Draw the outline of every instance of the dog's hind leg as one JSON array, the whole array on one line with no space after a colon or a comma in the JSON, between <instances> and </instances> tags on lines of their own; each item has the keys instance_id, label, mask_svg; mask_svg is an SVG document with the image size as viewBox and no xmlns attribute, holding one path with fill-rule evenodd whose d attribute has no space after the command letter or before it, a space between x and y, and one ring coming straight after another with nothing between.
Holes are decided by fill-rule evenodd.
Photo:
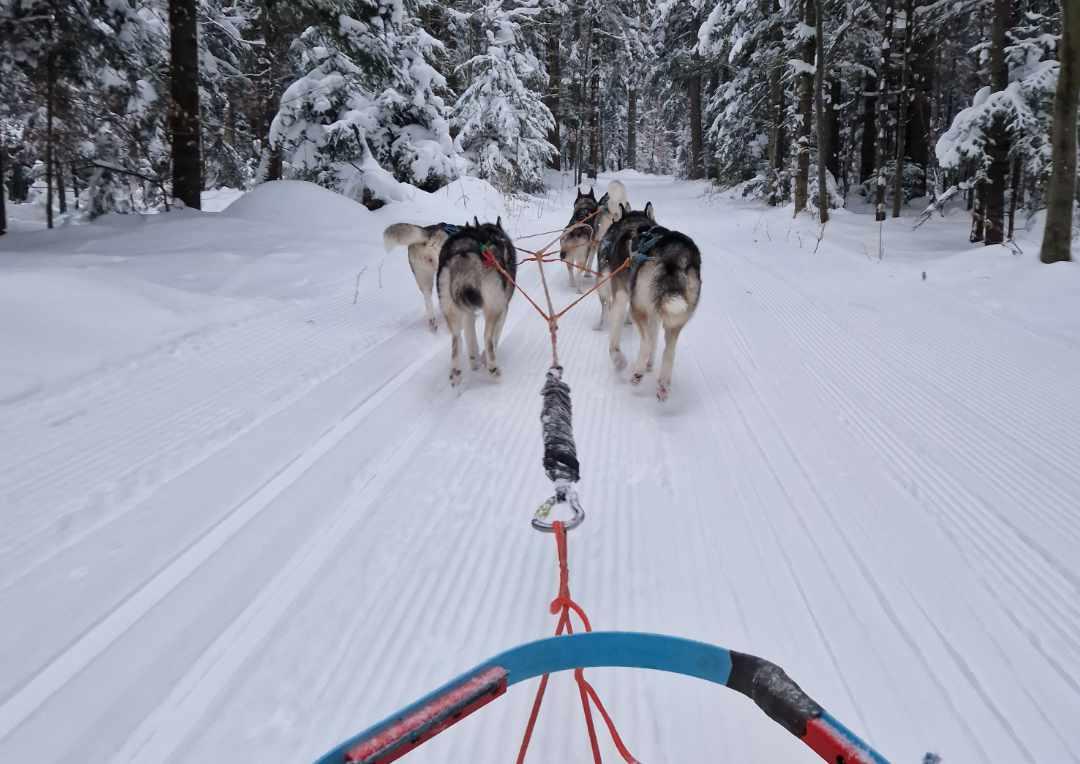
<instances>
[{"instance_id":1,"label":"dog's hind leg","mask_svg":"<svg viewBox=\"0 0 1080 764\"><path fill-rule=\"evenodd\" d=\"M465 333L469 358L470 367L474 372L480 368L479 354L479 350L476 329L476 315L470 310L464 317Z\"/></svg>"},{"instance_id":2,"label":"dog's hind leg","mask_svg":"<svg viewBox=\"0 0 1080 764\"><path fill-rule=\"evenodd\" d=\"M598 280L602 283L596 290L600 304L600 315L598 321L593 327L595 331L602 331L605 327L610 312L611 292L611 288L610 284L603 281L608 278L609 274L605 271L601 271Z\"/></svg>"},{"instance_id":3,"label":"dog's hind leg","mask_svg":"<svg viewBox=\"0 0 1080 764\"><path fill-rule=\"evenodd\" d=\"M455 387L461 383L462 373L460 359L462 342L461 337L462 328L461 323L462 316L456 309L444 310L448 329L451 335L451 367L449 377L451 385Z\"/></svg>"},{"instance_id":4,"label":"dog's hind leg","mask_svg":"<svg viewBox=\"0 0 1080 764\"><path fill-rule=\"evenodd\" d=\"M433 332L437 330L438 322L435 314L432 296L435 279L435 269L428 266L424 261L422 253L413 258L412 250L413 244L410 248L410 263L418 287L423 297L425 305L425 317L429 327Z\"/></svg>"},{"instance_id":5,"label":"dog's hind leg","mask_svg":"<svg viewBox=\"0 0 1080 764\"><path fill-rule=\"evenodd\" d=\"M641 311L637 311L631 308L631 315L637 327L640 338L639 354L633 368L633 372L630 380L632 384L639 384L647 371L651 370L653 356L657 340L659 328L659 321L657 316Z\"/></svg>"},{"instance_id":6,"label":"dog's hind leg","mask_svg":"<svg viewBox=\"0 0 1080 764\"><path fill-rule=\"evenodd\" d=\"M498 343L506 313L505 309L498 312L490 311L485 311L485 360L488 372L493 377L499 377L501 373L496 356L496 347Z\"/></svg>"},{"instance_id":7,"label":"dog's hind leg","mask_svg":"<svg viewBox=\"0 0 1080 764\"><path fill-rule=\"evenodd\" d=\"M616 369L621 371L628 364L620 348L620 340L623 327L621 317L626 314L629 295L625 291L615 290L609 323L609 354Z\"/></svg>"},{"instance_id":8,"label":"dog's hind leg","mask_svg":"<svg viewBox=\"0 0 1080 764\"><path fill-rule=\"evenodd\" d=\"M665 401L669 397L671 385L674 359L677 341L683 326L672 328L665 327L665 344L660 371L658 376L657 397L660 401Z\"/></svg>"}]
</instances>

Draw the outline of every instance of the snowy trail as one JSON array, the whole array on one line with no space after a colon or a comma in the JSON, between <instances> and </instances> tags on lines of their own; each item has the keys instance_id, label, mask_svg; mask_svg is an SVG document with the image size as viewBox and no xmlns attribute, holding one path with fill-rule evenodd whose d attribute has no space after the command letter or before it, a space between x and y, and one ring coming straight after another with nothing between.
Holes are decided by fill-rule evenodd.
<instances>
[{"instance_id":1,"label":"snowy trail","mask_svg":"<svg viewBox=\"0 0 1080 764\"><path fill-rule=\"evenodd\" d=\"M316 274L328 287L319 299L267 309L170 345L134 364L88 374L63 391L5 410L0 479L5 522L0 539L0 608L15 626L0 632L0 761L304 761L499 650L551 632L547 604L555 593L554 543L527 527L531 511L549 491L540 466L539 391L549 354L546 331L522 299L515 299L501 354L502 380L469 373L460 392L447 386L448 338L421 329L418 297L399 252L357 307L351 306L353 270ZM776 660L817 699L895 762L917 762L931 749L950 762L1031 761L1080 762L1080 563L1080 480L1075 476L1080 358L1070 341L936 285L900 286L905 268L818 258L760 236L758 225L733 202L703 200L700 186L645 176L624 177L633 202L655 201L660 221L694 236L704 252L702 305L680 342L671 401L656 403L651 374L638 389L611 370L592 297L564 320L558 342L573 400L587 522L570 536L571 588L598 628L657 631L710 641ZM592 678L635 754L647 762L816 760L742 697L685 678L630 671L593 671ZM523 688L410 755L409 762L502 762L514 756L532 698ZM588 761L587 745L570 677L560 675L550 686L529 761ZM518 234L555 227L566 218L567 198L515 220ZM552 270L557 303L571 300L563 269ZM859 287L821 272L856 269ZM623 351L637 349L628 327ZM618 760L604 735L605 760Z\"/></svg>"}]
</instances>

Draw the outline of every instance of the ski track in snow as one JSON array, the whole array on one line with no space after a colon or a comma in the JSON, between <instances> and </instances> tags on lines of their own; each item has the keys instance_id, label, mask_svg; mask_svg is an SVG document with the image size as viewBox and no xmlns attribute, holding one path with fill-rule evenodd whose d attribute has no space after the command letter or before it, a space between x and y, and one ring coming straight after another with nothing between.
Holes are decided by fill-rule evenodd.
<instances>
[{"instance_id":1,"label":"ski track in snow","mask_svg":"<svg viewBox=\"0 0 1080 764\"><path fill-rule=\"evenodd\" d=\"M213 326L9 408L0 445L0 609L10 627L0 632L0 761L305 761L498 651L551 633L557 580L553 539L529 529L530 513L550 491L540 465L539 393L550 352L545 328L522 298L515 298L500 351L501 380L466 371L462 389L447 386L448 338L424 330L411 277L400 252L380 276L395 288L369 292L376 309L353 306L351 274L326 275L324 299L267 307L237 322ZM700 186L641 176L623 179L636 206L653 199L661 223L693 235L704 252L702 305L679 343L672 400L656 402L654 373L636 388L612 370L591 296L560 324L560 354L572 392L587 522L570 535L571 591L598 629L658 631L714 642L775 660L822 704L896 762L917 762L932 749L951 762L1031 761L1080 762L1080 581L1079 408L1072 397L1080 367L1065 341L932 288L867 304L821 280L805 282L719 206L700 197ZM645 762L816 761L815 756L739 695L683 677L596 669L589 674L633 752ZM409 762L502 762L515 754L536 686L532 681L410 754ZM552 678L529 761L588 761L580 708L569 674ZM560 226L570 206L566 192L538 217L519 215L520 234ZM559 305L572 299L562 267L549 270ZM537 290L532 264L520 269L522 285ZM622 349L631 358L638 342L627 326ZM605 761L618 757L601 729Z\"/></svg>"}]
</instances>

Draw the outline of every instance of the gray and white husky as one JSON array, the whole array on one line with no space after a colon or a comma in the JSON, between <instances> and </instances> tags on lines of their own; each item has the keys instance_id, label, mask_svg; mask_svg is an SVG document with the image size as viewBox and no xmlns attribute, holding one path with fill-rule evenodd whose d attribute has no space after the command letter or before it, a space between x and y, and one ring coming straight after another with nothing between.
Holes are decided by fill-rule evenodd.
<instances>
[{"instance_id":1,"label":"gray and white husky","mask_svg":"<svg viewBox=\"0 0 1080 764\"><path fill-rule=\"evenodd\" d=\"M560 258L566 262L570 286L584 292L584 280L590 278L589 272L600 241L613 222L618 219L623 205L630 207L625 187L619 180L610 183L604 195L597 201L593 187L585 195L578 190L572 215L560 240Z\"/></svg>"},{"instance_id":2,"label":"gray and white husky","mask_svg":"<svg viewBox=\"0 0 1080 764\"><path fill-rule=\"evenodd\" d=\"M471 368L476 371L483 363L492 377L499 377L501 373L496 358L496 351L505 321L510 300L513 296L517 262L513 243L502 227L500 218L494 223L467 225L451 234L442 247L438 262L437 287L440 305L451 335L451 358L450 385L457 386L461 381L461 333L464 328ZM484 352L479 354L475 322L478 311L484 314Z\"/></svg>"},{"instance_id":3,"label":"gray and white husky","mask_svg":"<svg viewBox=\"0 0 1080 764\"><path fill-rule=\"evenodd\" d=\"M577 273L583 268L587 267L596 239L595 235L599 208L593 189L591 187L586 195L578 189L571 218L565 227L560 240L560 258L566 265L570 287L582 292L583 286L578 285L584 280L584 273Z\"/></svg>"},{"instance_id":4,"label":"gray and white husky","mask_svg":"<svg viewBox=\"0 0 1080 764\"><path fill-rule=\"evenodd\" d=\"M602 243L600 253L600 272L609 275L630 257L631 266L616 273L609 283L611 299L609 330L609 353L616 368L621 370L627 364L620 348L622 317L627 308L640 336L639 355L632 368L630 382L637 385L652 368L660 325L665 330L665 344L657 388L657 398L664 402L670 393L675 350L679 335L692 316L699 302L701 286L701 256L696 244L686 235L656 225L653 209L650 202L643 211L625 210L620 220L614 223Z\"/></svg>"},{"instance_id":5,"label":"gray and white husky","mask_svg":"<svg viewBox=\"0 0 1080 764\"><path fill-rule=\"evenodd\" d=\"M432 295L441 250L455 226L444 223L422 226L405 223L397 223L386 228L384 232L384 246L388 252L396 246L407 246L409 264L424 300L426 319L431 330L436 332L438 324L434 311Z\"/></svg>"}]
</instances>

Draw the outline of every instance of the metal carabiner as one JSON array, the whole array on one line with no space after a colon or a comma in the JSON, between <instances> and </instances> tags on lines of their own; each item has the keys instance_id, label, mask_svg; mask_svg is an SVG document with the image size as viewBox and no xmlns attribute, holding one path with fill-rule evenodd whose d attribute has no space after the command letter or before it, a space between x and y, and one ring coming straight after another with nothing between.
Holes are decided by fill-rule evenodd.
<instances>
[{"instance_id":1,"label":"metal carabiner","mask_svg":"<svg viewBox=\"0 0 1080 764\"><path fill-rule=\"evenodd\" d=\"M556 493L550 497L538 507L531 522L532 527L540 532L554 533L554 524L547 519L557 504L568 504L573 516L568 520L563 522L564 530L569 531L579 526L585 520L585 514L580 504L575 490L570 486L561 486L556 488Z\"/></svg>"}]
</instances>

